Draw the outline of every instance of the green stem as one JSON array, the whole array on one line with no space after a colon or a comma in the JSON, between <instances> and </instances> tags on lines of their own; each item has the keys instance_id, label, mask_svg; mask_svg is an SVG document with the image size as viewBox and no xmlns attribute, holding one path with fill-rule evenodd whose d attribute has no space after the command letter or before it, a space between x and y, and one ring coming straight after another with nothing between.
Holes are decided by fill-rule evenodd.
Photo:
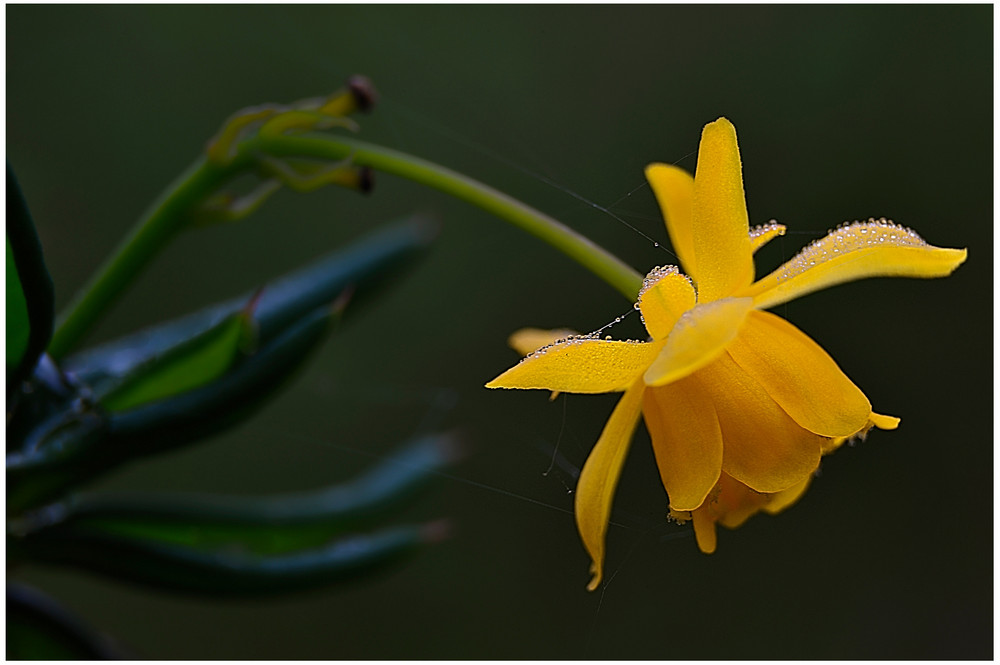
<instances>
[{"instance_id":1,"label":"green stem","mask_svg":"<svg viewBox=\"0 0 1000 665\"><path fill-rule=\"evenodd\" d=\"M244 141L236 159L224 165L215 164L203 158L199 159L150 207L132 232L60 317L48 352L55 358L61 358L86 335L106 309L111 306L145 266L186 226L191 211L228 179L245 170L258 153L280 156L300 156L335 161L350 157L355 164L403 177L447 193L496 215L559 249L615 288L630 301L636 299L643 277L615 256L556 220L491 187L434 163L400 152L351 138L325 135L305 135L269 134Z\"/></svg>"},{"instance_id":2,"label":"green stem","mask_svg":"<svg viewBox=\"0 0 1000 665\"><path fill-rule=\"evenodd\" d=\"M65 355L87 334L106 309L110 307L147 264L184 228L188 218L187 213L231 175L233 168L214 165L203 158L196 162L172 184L160 198L153 203L129 234L60 316L48 352L57 359Z\"/></svg>"},{"instance_id":3,"label":"green stem","mask_svg":"<svg viewBox=\"0 0 1000 665\"><path fill-rule=\"evenodd\" d=\"M286 156L295 155L334 160L350 157L355 164L366 166L429 186L479 207L513 224L562 251L622 293L630 302L635 300L642 283L642 275L606 250L554 219L489 186L444 167L411 155L348 137L300 135L279 135L259 138L260 145L268 154Z\"/></svg>"}]
</instances>

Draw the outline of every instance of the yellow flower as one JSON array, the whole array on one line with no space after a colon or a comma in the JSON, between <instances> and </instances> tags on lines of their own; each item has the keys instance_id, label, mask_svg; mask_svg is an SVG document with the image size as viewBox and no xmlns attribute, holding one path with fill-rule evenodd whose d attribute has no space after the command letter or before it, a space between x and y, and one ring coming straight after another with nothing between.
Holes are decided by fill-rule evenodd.
<instances>
[{"instance_id":1,"label":"yellow flower","mask_svg":"<svg viewBox=\"0 0 1000 665\"><path fill-rule=\"evenodd\" d=\"M881 219L841 226L768 275L754 282L753 252L785 229L777 224L749 229L735 127L723 117L703 129L695 177L672 165L651 164L645 172L665 216L668 233L687 276L672 266L654 269L647 277L635 303L651 339L645 342L603 340L593 336L574 336L537 349L486 387L536 389L574 393L624 392L585 464L577 485L575 515L581 538L592 559L590 590L601 582L605 537L613 496L640 411L644 416L673 518L693 521L699 547L707 553L715 550L715 523L734 528L761 509L774 514L795 501L805 490L824 453L830 452L850 437L863 436L872 426L894 430L899 419L873 413L869 401L821 347L787 321L764 310L810 292L852 280L875 276L939 277L948 275L965 260L967 251L932 247L911 231Z\"/></svg>"}]
</instances>

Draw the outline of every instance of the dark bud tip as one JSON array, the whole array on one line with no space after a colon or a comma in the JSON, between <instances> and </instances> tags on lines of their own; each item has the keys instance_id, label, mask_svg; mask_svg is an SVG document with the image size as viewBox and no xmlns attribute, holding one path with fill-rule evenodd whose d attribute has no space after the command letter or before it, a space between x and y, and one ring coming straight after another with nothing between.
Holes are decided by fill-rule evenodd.
<instances>
[{"instance_id":1,"label":"dark bud tip","mask_svg":"<svg viewBox=\"0 0 1000 665\"><path fill-rule=\"evenodd\" d=\"M450 538L453 529L450 521L445 519L441 519L423 525L421 528L421 539L426 543L439 543Z\"/></svg>"},{"instance_id":2,"label":"dark bud tip","mask_svg":"<svg viewBox=\"0 0 1000 665\"><path fill-rule=\"evenodd\" d=\"M368 194L373 190L375 182L374 170L369 167L365 166L360 168L360 171L358 175L358 188L361 193Z\"/></svg>"},{"instance_id":3,"label":"dark bud tip","mask_svg":"<svg viewBox=\"0 0 1000 665\"><path fill-rule=\"evenodd\" d=\"M438 448L446 462L450 464L458 461L467 456L468 448L465 438L457 431L452 431L441 434L437 440Z\"/></svg>"},{"instance_id":4,"label":"dark bud tip","mask_svg":"<svg viewBox=\"0 0 1000 665\"><path fill-rule=\"evenodd\" d=\"M261 286L254 292L243 308L242 312L248 319L252 319L263 295L266 289L266 286Z\"/></svg>"},{"instance_id":5,"label":"dark bud tip","mask_svg":"<svg viewBox=\"0 0 1000 665\"><path fill-rule=\"evenodd\" d=\"M348 87L352 95L359 110L366 113L371 111L378 99L378 94L370 80L366 77L359 75L354 75L348 81Z\"/></svg>"},{"instance_id":6,"label":"dark bud tip","mask_svg":"<svg viewBox=\"0 0 1000 665\"><path fill-rule=\"evenodd\" d=\"M351 300L357 288L352 284L343 289L334 300L331 306L331 311L336 315L342 314Z\"/></svg>"}]
</instances>

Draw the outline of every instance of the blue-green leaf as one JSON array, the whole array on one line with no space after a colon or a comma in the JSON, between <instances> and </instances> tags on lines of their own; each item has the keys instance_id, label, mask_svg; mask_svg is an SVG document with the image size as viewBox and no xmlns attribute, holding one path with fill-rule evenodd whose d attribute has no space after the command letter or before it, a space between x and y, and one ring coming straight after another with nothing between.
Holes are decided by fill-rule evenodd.
<instances>
[{"instance_id":1,"label":"blue-green leaf","mask_svg":"<svg viewBox=\"0 0 1000 665\"><path fill-rule=\"evenodd\" d=\"M233 595L279 593L311 588L340 581L352 581L363 575L375 572L411 553L422 544L438 540L441 532L440 524L389 527L372 533L347 536L315 548L274 555L261 555L250 551L224 547L204 549L162 543L154 540L67 528L39 534L26 543L24 549L34 562L68 565L118 579L175 591Z\"/></svg>"},{"instance_id":2,"label":"blue-green leaf","mask_svg":"<svg viewBox=\"0 0 1000 665\"><path fill-rule=\"evenodd\" d=\"M26 298L18 273L13 250L8 236L6 242L6 360L8 376L19 366L28 348L30 332L30 322Z\"/></svg>"},{"instance_id":3,"label":"blue-green leaf","mask_svg":"<svg viewBox=\"0 0 1000 665\"><path fill-rule=\"evenodd\" d=\"M435 227L423 217L412 217L405 221L391 225L282 278L269 283L262 289L255 311L260 343L266 343L290 324L316 308L332 301L345 290L352 288L351 309L355 310L389 282L396 279L433 237ZM65 369L96 389L106 380L116 381L136 367L207 330L241 309L254 293L249 293L232 300L209 307L189 315L142 331L98 347L80 352L66 359L63 364Z\"/></svg>"},{"instance_id":4,"label":"blue-green leaf","mask_svg":"<svg viewBox=\"0 0 1000 665\"><path fill-rule=\"evenodd\" d=\"M9 399L13 388L29 374L51 338L54 320L54 292L52 282L45 265L40 242L21 190L9 162L6 177L6 260L7 382Z\"/></svg>"},{"instance_id":5,"label":"blue-green leaf","mask_svg":"<svg viewBox=\"0 0 1000 665\"><path fill-rule=\"evenodd\" d=\"M72 523L74 527L202 549L229 545L261 554L274 554L321 545L335 535L370 523L399 508L434 475L455 459L458 449L454 435L435 435L418 438L383 460L363 476L346 483L308 492L257 497L214 495L136 493L84 493L45 507L11 522L11 530L29 535L40 530Z\"/></svg>"},{"instance_id":6,"label":"blue-green leaf","mask_svg":"<svg viewBox=\"0 0 1000 665\"><path fill-rule=\"evenodd\" d=\"M347 312L357 311L357 304L370 299L376 287L397 278L399 269L428 242L430 229L426 222L419 220L395 225L263 289L253 311L258 345L252 354L237 356L224 372L204 382L214 371L186 384L150 380L159 390L137 392L106 410L85 393L87 384L98 399L164 360L185 359L186 350L215 346L204 337L227 329L224 322L241 311L249 297L225 303L67 359L68 376L75 377L77 393L37 411L37 419L16 422L15 440L7 442L8 512L14 513L53 499L57 494L134 458L185 445L234 424L254 411L265 399L278 391L344 312L340 301L334 311L329 304L346 290L352 293ZM184 371L170 374L184 378ZM159 389L169 383L173 389Z\"/></svg>"},{"instance_id":7,"label":"blue-green leaf","mask_svg":"<svg viewBox=\"0 0 1000 665\"><path fill-rule=\"evenodd\" d=\"M89 402L75 401L51 416L32 431L20 448L7 453L7 505L10 514L52 499L55 495L135 458L188 444L227 427L247 416L284 383L327 335L333 314L328 306L316 310L209 384L189 391L118 413L109 413Z\"/></svg>"},{"instance_id":8,"label":"blue-green leaf","mask_svg":"<svg viewBox=\"0 0 1000 665\"><path fill-rule=\"evenodd\" d=\"M113 388L98 398L104 408L114 412L124 411L183 393L205 385L222 376L236 361L242 349L246 349L253 334L252 306L248 306L246 310L229 315L206 330L168 349L161 355L151 357L142 364L135 367Z\"/></svg>"},{"instance_id":9,"label":"blue-green leaf","mask_svg":"<svg viewBox=\"0 0 1000 665\"><path fill-rule=\"evenodd\" d=\"M109 638L99 633L52 599L33 588L17 584L8 584L6 595L6 659L11 660L95 660L121 659L125 655Z\"/></svg>"},{"instance_id":10,"label":"blue-green leaf","mask_svg":"<svg viewBox=\"0 0 1000 665\"><path fill-rule=\"evenodd\" d=\"M30 512L8 523L8 561L35 562L80 568L118 579L179 591L235 594L284 592L356 577L377 570L411 552L422 544L440 540L446 531L443 522L388 528L362 535L353 531L408 503L414 492L457 456L456 437L447 434L418 438L351 482L311 492L255 497L97 493L80 495Z\"/></svg>"}]
</instances>

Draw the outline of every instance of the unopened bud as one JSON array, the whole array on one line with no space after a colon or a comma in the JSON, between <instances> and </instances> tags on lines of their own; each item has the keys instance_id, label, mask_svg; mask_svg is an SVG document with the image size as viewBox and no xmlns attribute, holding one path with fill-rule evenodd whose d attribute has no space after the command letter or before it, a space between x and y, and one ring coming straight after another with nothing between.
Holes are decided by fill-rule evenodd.
<instances>
[{"instance_id":1,"label":"unopened bud","mask_svg":"<svg viewBox=\"0 0 1000 665\"><path fill-rule=\"evenodd\" d=\"M374 187L374 182L375 178L373 169L369 167L365 166L360 168L359 179L359 189L362 193L367 194L371 192Z\"/></svg>"},{"instance_id":2,"label":"unopened bud","mask_svg":"<svg viewBox=\"0 0 1000 665\"><path fill-rule=\"evenodd\" d=\"M348 82L348 87L354 98L358 109L362 112L367 113L371 111L378 99L378 94L370 80L366 76L356 75L350 78Z\"/></svg>"},{"instance_id":3,"label":"unopened bud","mask_svg":"<svg viewBox=\"0 0 1000 665\"><path fill-rule=\"evenodd\" d=\"M329 97L319 108L320 112L328 115L339 116L346 116L358 111L368 113L374 106L378 96L371 82L367 77L357 75L351 77L348 81L346 88L338 91Z\"/></svg>"},{"instance_id":4,"label":"unopened bud","mask_svg":"<svg viewBox=\"0 0 1000 665\"><path fill-rule=\"evenodd\" d=\"M328 172L324 177L325 181L330 184L338 185L357 190L363 194L367 194L371 192L374 186L374 173L372 169L368 167L363 167L351 166L336 169Z\"/></svg>"}]
</instances>

